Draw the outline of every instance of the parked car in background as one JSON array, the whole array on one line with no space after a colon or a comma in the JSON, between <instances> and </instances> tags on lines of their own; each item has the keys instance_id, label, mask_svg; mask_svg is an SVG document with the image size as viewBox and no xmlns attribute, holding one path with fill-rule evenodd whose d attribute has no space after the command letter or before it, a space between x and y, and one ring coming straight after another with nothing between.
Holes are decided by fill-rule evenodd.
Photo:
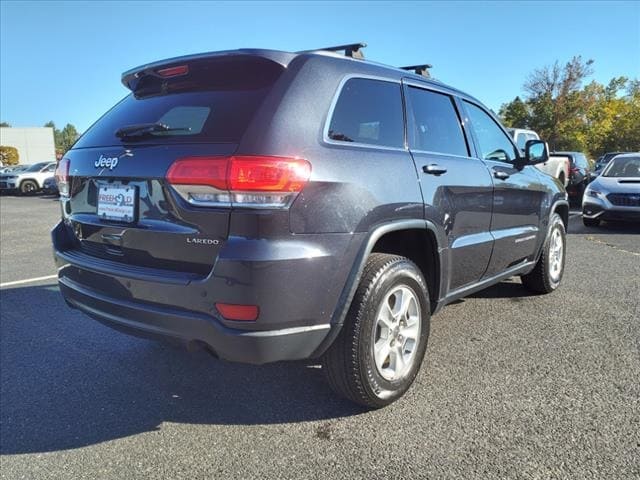
<instances>
[{"instance_id":1,"label":"parked car in background","mask_svg":"<svg viewBox=\"0 0 640 480\"><path fill-rule=\"evenodd\" d=\"M628 153L630 152L609 152L598 158L591 173L591 179L593 179L602 173L602 171L604 168L612 158L621 154Z\"/></svg>"},{"instance_id":2,"label":"parked car in background","mask_svg":"<svg viewBox=\"0 0 640 480\"><path fill-rule=\"evenodd\" d=\"M640 152L621 154L612 158L599 176L586 189L582 204L583 223L587 226L598 226L601 220L625 220L640 221Z\"/></svg>"},{"instance_id":3,"label":"parked car in background","mask_svg":"<svg viewBox=\"0 0 640 480\"><path fill-rule=\"evenodd\" d=\"M42 191L47 194L53 195L57 195L60 193L59 192L57 184L55 177L51 177L47 178L43 183Z\"/></svg>"},{"instance_id":4,"label":"parked car in background","mask_svg":"<svg viewBox=\"0 0 640 480\"><path fill-rule=\"evenodd\" d=\"M570 163L568 157L550 157L546 162L536 165L537 168L543 172L559 180L562 185L566 187L568 184ZM508 131L516 143L521 152L524 152L526 146L526 142L530 140L538 140L540 139L538 135L535 131L515 128L509 128Z\"/></svg>"},{"instance_id":5,"label":"parked car in background","mask_svg":"<svg viewBox=\"0 0 640 480\"><path fill-rule=\"evenodd\" d=\"M52 233L60 289L68 304L113 327L140 335L173 337L193 346L202 345L223 359L258 364L282 360L321 359L330 385L345 397L369 407L383 407L400 397L413 383L426 350L431 315L450 302L513 276L520 276L524 286L538 293L550 293L560 286L564 269L569 208L564 187L532 166L548 159L547 145L541 141L528 141L523 155L490 110L474 98L415 72L333 54L342 48L348 56L358 45L296 53L256 49L194 55L149 64L124 73L121 81L132 92L88 129L60 161L56 175L61 196L62 218Z\"/></svg>"},{"instance_id":6,"label":"parked car in background","mask_svg":"<svg viewBox=\"0 0 640 480\"><path fill-rule=\"evenodd\" d=\"M0 190L9 191L17 190L22 194L30 194L35 193L42 189L44 184L45 179L49 178L54 174L56 167L56 162L42 162L28 166L23 170L8 172L10 173L0 174Z\"/></svg>"},{"instance_id":7,"label":"parked car in background","mask_svg":"<svg viewBox=\"0 0 640 480\"><path fill-rule=\"evenodd\" d=\"M514 140L521 151L524 151L524 149L528 140L539 140L540 138L536 132L532 130L516 128L508 128L507 130Z\"/></svg>"},{"instance_id":8,"label":"parked car in background","mask_svg":"<svg viewBox=\"0 0 640 480\"><path fill-rule=\"evenodd\" d=\"M29 167L29 165L15 165L13 166L7 166L0 168L0 174L3 174L13 172L22 171Z\"/></svg>"},{"instance_id":9,"label":"parked car in background","mask_svg":"<svg viewBox=\"0 0 640 480\"><path fill-rule=\"evenodd\" d=\"M569 177L566 187L569 198L579 204L582 200L585 189L591 180L590 173L592 169L587 157L581 152L571 152L562 151L558 152L552 152L550 156L555 157L564 157L568 159L570 163L569 168Z\"/></svg>"}]
</instances>

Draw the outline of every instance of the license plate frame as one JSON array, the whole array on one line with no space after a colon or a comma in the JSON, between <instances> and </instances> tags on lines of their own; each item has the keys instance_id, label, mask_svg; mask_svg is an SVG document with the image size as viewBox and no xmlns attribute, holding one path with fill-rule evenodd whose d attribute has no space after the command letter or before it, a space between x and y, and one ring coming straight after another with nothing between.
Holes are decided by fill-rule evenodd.
<instances>
[{"instance_id":1,"label":"license plate frame","mask_svg":"<svg viewBox=\"0 0 640 480\"><path fill-rule=\"evenodd\" d=\"M118 183L98 183L97 202L97 215L101 220L105 220L122 223L134 223L137 219L137 214L138 194L137 187L133 185L126 185Z\"/></svg>"}]
</instances>

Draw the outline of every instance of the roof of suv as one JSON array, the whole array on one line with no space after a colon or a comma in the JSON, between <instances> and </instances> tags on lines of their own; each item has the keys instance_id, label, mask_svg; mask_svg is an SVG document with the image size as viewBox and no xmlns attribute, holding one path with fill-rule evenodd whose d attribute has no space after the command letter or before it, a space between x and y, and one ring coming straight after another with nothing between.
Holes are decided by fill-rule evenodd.
<instances>
[{"instance_id":1,"label":"roof of suv","mask_svg":"<svg viewBox=\"0 0 640 480\"><path fill-rule=\"evenodd\" d=\"M167 67L177 64L193 61L218 58L219 57L244 56L260 57L286 68L294 59L307 58L321 59L329 63L350 63L349 68L353 74L376 76L397 80L408 78L415 81L446 89L457 95L465 97L479 103L480 101L468 94L432 78L428 78L400 68L367 60L349 57L325 50L319 50L299 52L291 52L263 49L239 49L195 54L171 58L154 62L136 67L127 71L122 74L122 82L127 88L131 88L131 82L145 74L163 67Z\"/></svg>"}]
</instances>

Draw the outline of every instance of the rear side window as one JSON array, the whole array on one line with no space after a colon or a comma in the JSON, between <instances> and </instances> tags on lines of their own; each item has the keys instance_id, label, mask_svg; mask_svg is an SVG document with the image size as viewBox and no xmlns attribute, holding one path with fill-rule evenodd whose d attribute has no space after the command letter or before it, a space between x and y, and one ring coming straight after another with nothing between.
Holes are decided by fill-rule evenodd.
<instances>
[{"instance_id":1,"label":"rear side window","mask_svg":"<svg viewBox=\"0 0 640 480\"><path fill-rule=\"evenodd\" d=\"M97 121L75 144L73 148L80 148L126 144L205 143L238 143L242 137L257 110L281 73L282 67L251 60L218 60L189 64L189 74L164 81L152 75L145 76L132 87L134 91ZM119 138L116 133L120 128L146 124L161 124L168 128Z\"/></svg>"},{"instance_id":2,"label":"rear side window","mask_svg":"<svg viewBox=\"0 0 640 480\"><path fill-rule=\"evenodd\" d=\"M404 142L403 112L402 107L400 84L370 79L352 78L345 83L335 106L328 130L328 137L334 141L351 142L389 147L403 148Z\"/></svg>"},{"instance_id":3,"label":"rear side window","mask_svg":"<svg viewBox=\"0 0 640 480\"><path fill-rule=\"evenodd\" d=\"M410 147L419 150L462 156L468 156L468 151L461 124L452 99L450 96L414 87L408 87L408 97L412 119L410 135Z\"/></svg>"}]
</instances>

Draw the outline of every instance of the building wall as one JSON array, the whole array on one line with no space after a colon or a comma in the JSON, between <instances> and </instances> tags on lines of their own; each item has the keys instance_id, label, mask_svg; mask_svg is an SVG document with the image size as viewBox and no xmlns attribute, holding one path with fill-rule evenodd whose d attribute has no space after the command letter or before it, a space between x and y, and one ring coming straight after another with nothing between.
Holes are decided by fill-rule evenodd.
<instances>
[{"instance_id":1,"label":"building wall","mask_svg":"<svg viewBox=\"0 0 640 480\"><path fill-rule=\"evenodd\" d=\"M26 128L0 127L0 145L5 146L11 146L17 148L19 155L19 163L27 165L45 161L56 161L53 129L46 127L32 127Z\"/></svg>"}]
</instances>

